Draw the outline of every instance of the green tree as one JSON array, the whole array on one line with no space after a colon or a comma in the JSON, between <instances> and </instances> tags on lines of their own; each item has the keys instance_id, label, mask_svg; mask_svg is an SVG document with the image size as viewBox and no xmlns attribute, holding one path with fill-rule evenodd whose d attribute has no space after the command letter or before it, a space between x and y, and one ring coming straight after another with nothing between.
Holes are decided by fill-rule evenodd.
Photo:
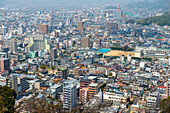
<instances>
[{"instance_id":1,"label":"green tree","mask_svg":"<svg viewBox=\"0 0 170 113\"><path fill-rule=\"evenodd\" d=\"M11 89L7 86L2 86L4 87L0 87L0 112L5 113L13 113L14 111L15 99L17 94L16 93L14 89Z\"/></svg>"},{"instance_id":2,"label":"green tree","mask_svg":"<svg viewBox=\"0 0 170 113\"><path fill-rule=\"evenodd\" d=\"M53 71L56 67L55 66L51 66L51 68Z\"/></svg>"},{"instance_id":3,"label":"green tree","mask_svg":"<svg viewBox=\"0 0 170 113\"><path fill-rule=\"evenodd\" d=\"M161 113L170 113L170 96L166 98L161 100L160 103L160 107Z\"/></svg>"},{"instance_id":4,"label":"green tree","mask_svg":"<svg viewBox=\"0 0 170 113\"><path fill-rule=\"evenodd\" d=\"M40 65L40 67L43 71L44 70L48 67L45 65Z\"/></svg>"}]
</instances>

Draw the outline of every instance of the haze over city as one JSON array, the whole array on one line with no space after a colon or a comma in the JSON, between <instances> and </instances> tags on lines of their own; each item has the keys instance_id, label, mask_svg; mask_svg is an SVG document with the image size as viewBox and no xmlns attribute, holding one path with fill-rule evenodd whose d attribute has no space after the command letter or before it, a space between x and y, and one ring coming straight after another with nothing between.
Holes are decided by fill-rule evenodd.
<instances>
[{"instance_id":1,"label":"haze over city","mask_svg":"<svg viewBox=\"0 0 170 113\"><path fill-rule=\"evenodd\" d=\"M170 113L170 0L0 0L0 113Z\"/></svg>"}]
</instances>

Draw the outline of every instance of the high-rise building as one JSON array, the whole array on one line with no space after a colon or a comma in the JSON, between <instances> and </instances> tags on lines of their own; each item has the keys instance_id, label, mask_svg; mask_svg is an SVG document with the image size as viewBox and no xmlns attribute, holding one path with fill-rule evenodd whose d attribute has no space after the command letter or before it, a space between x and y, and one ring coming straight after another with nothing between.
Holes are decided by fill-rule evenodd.
<instances>
[{"instance_id":1,"label":"high-rise building","mask_svg":"<svg viewBox=\"0 0 170 113\"><path fill-rule=\"evenodd\" d=\"M88 88L89 89L88 94L88 99L92 99L94 96L94 95L98 93L98 84L96 83L91 83Z\"/></svg>"},{"instance_id":2,"label":"high-rise building","mask_svg":"<svg viewBox=\"0 0 170 113\"><path fill-rule=\"evenodd\" d=\"M81 39L81 43L82 47L90 47L90 38L89 37L85 37Z\"/></svg>"},{"instance_id":3,"label":"high-rise building","mask_svg":"<svg viewBox=\"0 0 170 113\"><path fill-rule=\"evenodd\" d=\"M89 100L88 97L89 87L88 89L89 85L90 83L91 85L91 80L87 79L81 79L80 77L80 86L79 90L80 88L79 93L79 102L83 104L84 104Z\"/></svg>"},{"instance_id":4,"label":"high-rise building","mask_svg":"<svg viewBox=\"0 0 170 113\"><path fill-rule=\"evenodd\" d=\"M46 35L48 32L48 25L44 25L42 24L38 26L39 30L45 33Z\"/></svg>"},{"instance_id":5,"label":"high-rise building","mask_svg":"<svg viewBox=\"0 0 170 113\"><path fill-rule=\"evenodd\" d=\"M52 49L51 50L51 56L53 59L57 58L57 50L58 49L54 48Z\"/></svg>"},{"instance_id":6,"label":"high-rise building","mask_svg":"<svg viewBox=\"0 0 170 113\"><path fill-rule=\"evenodd\" d=\"M3 25L2 26L0 29L0 35L6 35L6 34L8 31L8 27Z\"/></svg>"},{"instance_id":7,"label":"high-rise building","mask_svg":"<svg viewBox=\"0 0 170 113\"><path fill-rule=\"evenodd\" d=\"M19 91L26 90L29 88L29 85L27 81L27 77L24 75L22 75L17 78L18 80L18 85L19 87L18 86Z\"/></svg>"},{"instance_id":8,"label":"high-rise building","mask_svg":"<svg viewBox=\"0 0 170 113\"><path fill-rule=\"evenodd\" d=\"M23 35L26 30L26 29L22 24L18 29L18 35Z\"/></svg>"},{"instance_id":9,"label":"high-rise building","mask_svg":"<svg viewBox=\"0 0 170 113\"><path fill-rule=\"evenodd\" d=\"M86 88L82 88L81 90L80 88L80 96L79 97L80 101L79 102L83 104L86 104L88 101L88 90L90 89Z\"/></svg>"},{"instance_id":10,"label":"high-rise building","mask_svg":"<svg viewBox=\"0 0 170 113\"><path fill-rule=\"evenodd\" d=\"M14 91L18 92L18 88L17 77L15 76L8 76L10 77L6 78L6 85L10 87L10 88L16 90Z\"/></svg>"},{"instance_id":11,"label":"high-rise building","mask_svg":"<svg viewBox=\"0 0 170 113\"><path fill-rule=\"evenodd\" d=\"M98 44L99 48L101 47L101 40L95 40L94 39L93 44L95 43Z\"/></svg>"},{"instance_id":12,"label":"high-rise building","mask_svg":"<svg viewBox=\"0 0 170 113\"><path fill-rule=\"evenodd\" d=\"M10 71L10 59L8 58L0 58L0 64L1 62L0 67L0 71L6 71L4 70Z\"/></svg>"},{"instance_id":13,"label":"high-rise building","mask_svg":"<svg viewBox=\"0 0 170 113\"><path fill-rule=\"evenodd\" d=\"M77 29L79 32L83 32L84 31L83 22L79 21L77 23Z\"/></svg>"},{"instance_id":14,"label":"high-rise building","mask_svg":"<svg viewBox=\"0 0 170 113\"><path fill-rule=\"evenodd\" d=\"M77 103L77 88L76 90L77 85L77 81L74 79L70 80L68 80L63 83L63 109L71 110L72 108L76 107Z\"/></svg>"},{"instance_id":15,"label":"high-rise building","mask_svg":"<svg viewBox=\"0 0 170 113\"><path fill-rule=\"evenodd\" d=\"M5 42L5 46L8 46L10 51L17 51L17 41L15 40L6 40Z\"/></svg>"},{"instance_id":16,"label":"high-rise building","mask_svg":"<svg viewBox=\"0 0 170 113\"><path fill-rule=\"evenodd\" d=\"M105 26L106 29L113 29L118 30L118 24L117 23L109 22L110 23L106 23Z\"/></svg>"},{"instance_id":17,"label":"high-rise building","mask_svg":"<svg viewBox=\"0 0 170 113\"><path fill-rule=\"evenodd\" d=\"M3 15L3 16L7 16L7 14L6 10L4 10Z\"/></svg>"},{"instance_id":18,"label":"high-rise building","mask_svg":"<svg viewBox=\"0 0 170 113\"><path fill-rule=\"evenodd\" d=\"M82 20L81 14L79 14L78 17L78 21L81 22Z\"/></svg>"},{"instance_id":19,"label":"high-rise building","mask_svg":"<svg viewBox=\"0 0 170 113\"><path fill-rule=\"evenodd\" d=\"M166 85L166 91L167 97L170 96L170 81L168 81Z\"/></svg>"},{"instance_id":20,"label":"high-rise building","mask_svg":"<svg viewBox=\"0 0 170 113\"><path fill-rule=\"evenodd\" d=\"M47 40L43 34L35 34L27 36L29 37L29 44L25 49L26 52L35 51L45 50L44 49L50 50L50 45L48 43L48 38Z\"/></svg>"},{"instance_id":21,"label":"high-rise building","mask_svg":"<svg viewBox=\"0 0 170 113\"><path fill-rule=\"evenodd\" d=\"M67 79L67 69L66 68L62 68L58 70L57 74L59 77L60 75L62 79Z\"/></svg>"}]
</instances>

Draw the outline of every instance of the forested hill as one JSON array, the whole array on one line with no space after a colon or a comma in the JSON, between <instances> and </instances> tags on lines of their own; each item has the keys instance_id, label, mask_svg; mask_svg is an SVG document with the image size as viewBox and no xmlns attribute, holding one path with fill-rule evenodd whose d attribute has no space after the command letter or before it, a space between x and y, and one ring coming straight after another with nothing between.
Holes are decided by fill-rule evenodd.
<instances>
[{"instance_id":1,"label":"forested hill","mask_svg":"<svg viewBox=\"0 0 170 113\"><path fill-rule=\"evenodd\" d=\"M150 18L143 19L139 21L140 24L145 25L150 25L151 23L155 23L161 26L167 25L170 26L170 14L164 14L166 15L152 17Z\"/></svg>"},{"instance_id":2,"label":"forested hill","mask_svg":"<svg viewBox=\"0 0 170 113\"><path fill-rule=\"evenodd\" d=\"M145 0L145 1L133 4L132 3L128 5L130 6L128 7L135 8L133 7L138 8L144 8L153 9L157 9L161 8L165 10L169 10L170 8L170 0L159 0L152 2L151 2L147 0Z\"/></svg>"}]
</instances>

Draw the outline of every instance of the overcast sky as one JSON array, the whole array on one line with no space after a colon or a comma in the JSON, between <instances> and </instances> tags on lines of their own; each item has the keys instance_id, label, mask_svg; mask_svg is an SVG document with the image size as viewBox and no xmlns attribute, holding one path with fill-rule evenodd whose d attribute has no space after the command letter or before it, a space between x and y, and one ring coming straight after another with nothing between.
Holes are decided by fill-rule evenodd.
<instances>
[{"instance_id":1,"label":"overcast sky","mask_svg":"<svg viewBox=\"0 0 170 113\"><path fill-rule=\"evenodd\" d=\"M56 5L54 4L59 5L97 5L112 4L126 4L132 2L145 1L143 0L0 0L4 2L4 4L18 4L16 5L23 4L21 5L26 4L42 5L46 4L51 5Z\"/></svg>"}]
</instances>

